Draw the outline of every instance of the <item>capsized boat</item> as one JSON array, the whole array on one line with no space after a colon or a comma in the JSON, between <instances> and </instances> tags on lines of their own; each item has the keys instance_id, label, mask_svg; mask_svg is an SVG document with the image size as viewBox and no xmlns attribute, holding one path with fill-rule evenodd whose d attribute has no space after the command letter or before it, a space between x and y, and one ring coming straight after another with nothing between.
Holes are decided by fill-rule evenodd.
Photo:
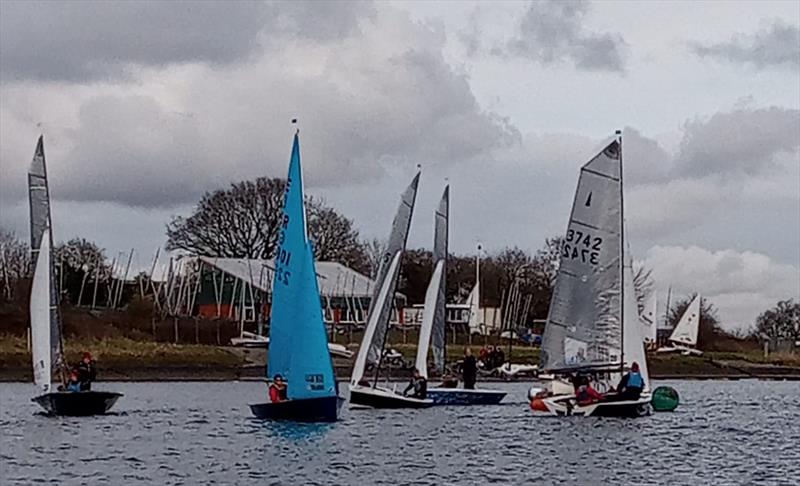
<instances>
[{"instance_id":1,"label":"capsized boat","mask_svg":"<svg viewBox=\"0 0 800 486\"><path fill-rule=\"evenodd\" d=\"M114 392L90 391L71 392L63 391L52 391L53 371L59 372L61 384L66 381L67 366L64 359L59 300L52 256L52 242L50 202L43 139L40 135L28 175L32 259L34 270L30 301L32 360L35 383L43 393L31 399L41 406L47 414L70 416L86 416L106 413L122 395Z\"/></svg>"},{"instance_id":2,"label":"capsized boat","mask_svg":"<svg viewBox=\"0 0 800 486\"><path fill-rule=\"evenodd\" d=\"M378 385L389 322L394 301L394 296L416 198L420 175L418 172L403 194L393 222L389 241L382 256L376 280L367 323L353 369L350 384L350 407L393 408L429 408L434 402L430 399L420 399L403 395L392 389ZM368 365L373 367L374 375L372 382L365 376Z\"/></svg>"},{"instance_id":3,"label":"capsized boat","mask_svg":"<svg viewBox=\"0 0 800 486\"><path fill-rule=\"evenodd\" d=\"M343 399L339 397L323 319L312 245L308 236L298 133L294 137L285 194L282 225L275 260L268 360L268 376L281 375L287 382L287 401L251 404L251 411L257 418L309 422L336 422Z\"/></svg>"},{"instance_id":4,"label":"capsized boat","mask_svg":"<svg viewBox=\"0 0 800 486\"><path fill-rule=\"evenodd\" d=\"M693 355L700 356L704 353L696 348L700 321L701 305L701 297L698 293L693 299L681 317L678 323L669 338L669 345L656 350L657 353L671 353L678 352L684 355Z\"/></svg>"},{"instance_id":5,"label":"capsized boat","mask_svg":"<svg viewBox=\"0 0 800 486\"><path fill-rule=\"evenodd\" d=\"M581 168L578 184L566 234L562 245L560 263L543 338L540 369L557 378L547 383L549 389L534 396L530 407L536 412L551 415L637 417L649 413L649 393L644 393L637 399L624 399L609 394L605 400L589 404L578 404L572 386L565 381L568 376L577 373L593 376L599 392L610 390L626 370L635 362L639 364L646 384L648 380L646 359L633 289L632 270L625 262L622 168L622 137L613 141Z\"/></svg>"},{"instance_id":6,"label":"capsized boat","mask_svg":"<svg viewBox=\"0 0 800 486\"><path fill-rule=\"evenodd\" d=\"M422 324L420 330L415 366L423 377L428 378L428 364L427 360L429 347L432 351L434 368L441 377L445 374L446 364L446 345L445 341L446 325L446 283L449 223L449 185L445 189L435 214L434 245L433 254L434 270L426 292ZM498 404L508 392L494 390L455 388L440 386L428 386L427 397L433 400L433 405L479 405Z\"/></svg>"}]
</instances>

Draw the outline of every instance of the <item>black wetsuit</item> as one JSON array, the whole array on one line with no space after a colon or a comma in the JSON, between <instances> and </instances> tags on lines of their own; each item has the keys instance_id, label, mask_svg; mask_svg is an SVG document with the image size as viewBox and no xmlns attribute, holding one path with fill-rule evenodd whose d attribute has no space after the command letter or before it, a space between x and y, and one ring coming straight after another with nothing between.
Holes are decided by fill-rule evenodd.
<instances>
[{"instance_id":1,"label":"black wetsuit","mask_svg":"<svg viewBox=\"0 0 800 486\"><path fill-rule=\"evenodd\" d=\"M462 366L462 379L464 383L464 389L474 389L475 387L477 372L477 364L476 360L474 356L469 355L464 358Z\"/></svg>"},{"instance_id":2,"label":"black wetsuit","mask_svg":"<svg viewBox=\"0 0 800 486\"><path fill-rule=\"evenodd\" d=\"M411 396L418 399L425 399L427 395L427 381L424 377L420 376L419 378L413 378L402 394L407 395L413 388L413 393Z\"/></svg>"},{"instance_id":3,"label":"black wetsuit","mask_svg":"<svg viewBox=\"0 0 800 486\"><path fill-rule=\"evenodd\" d=\"M91 391L91 384L96 378L96 368L94 359L89 361L91 362L86 363L82 360L78 365L78 380L80 383L80 387L81 391Z\"/></svg>"}]
</instances>

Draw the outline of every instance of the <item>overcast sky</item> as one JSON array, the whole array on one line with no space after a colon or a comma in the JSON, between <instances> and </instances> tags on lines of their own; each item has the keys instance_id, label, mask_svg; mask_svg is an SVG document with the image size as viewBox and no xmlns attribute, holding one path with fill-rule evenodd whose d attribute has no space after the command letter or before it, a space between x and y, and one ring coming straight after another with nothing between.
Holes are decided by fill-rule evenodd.
<instances>
[{"instance_id":1,"label":"overcast sky","mask_svg":"<svg viewBox=\"0 0 800 486\"><path fill-rule=\"evenodd\" d=\"M446 179L451 185L451 248L458 253L472 252L478 240L492 251L513 244L531 252L565 229L579 169L618 128L623 129L628 233L635 259L653 269L659 291L682 295L697 291L713 300L728 328L749 327L758 313L783 298L800 298L800 5L796 2L397 2L393 3L129 2L24 2L0 1L0 224L27 239L26 171L39 133L45 133L56 239L82 236L97 241L111 257L133 246L136 264L143 267L164 239L164 224L174 215L187 215L203 192L256 176L285 177L291 141L290 118L299 118L307 189L354 220L363 237L386 237L399 195L420 163L424 172L409 246L431 246L433 212Z\"/></svg>"}]
</instances>

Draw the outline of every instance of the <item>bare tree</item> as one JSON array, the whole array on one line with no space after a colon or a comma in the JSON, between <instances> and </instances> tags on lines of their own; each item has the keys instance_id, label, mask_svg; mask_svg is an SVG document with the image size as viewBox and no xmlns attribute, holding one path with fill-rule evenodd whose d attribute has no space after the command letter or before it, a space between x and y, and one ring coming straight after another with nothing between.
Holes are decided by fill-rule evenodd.
<instances>
[{"instance_id":1,"label":"bare tree","mask_svg":"<svg viewBox=\"0 0 800 486\"><path fill-rule=\"evenodd\" d=\"M276 249L285 189L285 179L269 179L261 177L253 181L245 181L233 184L229 188L207 193L201 199L192 215L188 217L175 217L167 226L167 250L183 250L192 254L215 257L269 259L273 257ZM318 260L333 260L361 269L366 263L363 249L351 221L317 199L308 198L306 202L309 232L315 244L315 252Z\"/></svg>"},{"instance_id":2,"label":"bare tree","mask_svg":"<svg viewBox=\"0 0 800 486\"><path fill-rule=\"evenodd\" d=\"M363 242L362 245L364 248L365 255L369 269L369 274L370 278L376 278L386 243L378 238L374 238L367 242Z\"/></svg>"},{"instance_id":3,"label":"bare tree","mask_svg":"<svg viewBox=\"0 0 800 486\"><path fill-rule=\"evenodd\" d=\"M0 227L0 300L5 300L9 301L13 299L18 282L26 276L30 265L30 254L29 249L13 232Z\"/></svg>"},{"instance_id":4,"label":"bare tree","mask_svg":"<svg viewBox=\"0 0 800 486\"><path fill-rule=\"evenodd\" d=\"M100 282L108 282L112 275L112 269L107 263L104 250L94 243L82 238L74 238L65 243L58 244L54 251L54 258L57 263L62 274L59 280L65 286L60 290L67 295L70 302L77 304L81 293L81 288L85 286L90 277L93 283L96 278Z\"/></svg>"}]
</instances>

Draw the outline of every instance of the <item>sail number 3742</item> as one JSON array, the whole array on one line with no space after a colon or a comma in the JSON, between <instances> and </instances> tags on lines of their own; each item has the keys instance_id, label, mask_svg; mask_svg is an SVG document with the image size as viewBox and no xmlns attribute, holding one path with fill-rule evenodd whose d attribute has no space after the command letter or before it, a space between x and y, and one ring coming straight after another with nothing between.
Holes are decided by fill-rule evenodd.
<instances>
[{"instance_id":1,"label":"sail number 3742","mask_svg":"<svg viewBox=\"0 0 800 486\"><path fill-rule=\"evenodd\" d=\"M599 262L599 257L603 241L601 237L592 236L591 234L582 232L578 230L568 229L566 237L562 245L562 250L561 255L563 259L571 259L576 260L596 266Z\"/></svg>"}]
</instances>

